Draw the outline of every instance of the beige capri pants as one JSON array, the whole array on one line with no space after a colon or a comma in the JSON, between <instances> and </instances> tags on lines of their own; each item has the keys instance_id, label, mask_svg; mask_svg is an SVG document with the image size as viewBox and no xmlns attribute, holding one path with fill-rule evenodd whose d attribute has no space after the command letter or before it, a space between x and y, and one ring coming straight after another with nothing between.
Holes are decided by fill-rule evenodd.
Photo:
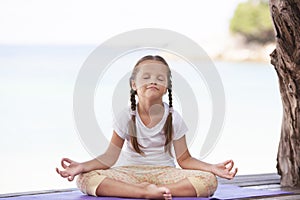
<instances>
[{"instance_id":1,"label":"beige capri pants","mask_svg":"<svg viewBox=\"0 0 300 200\"><path fill-rule=\"evenodd\" d=\"M212 173L195 170L188 170L167 166L157 166L140 165L136 166L124 166L116 167L104 170L96 170L85 173L80 174L77 180L77 185L80 190L84 193L90 195L96 196L96 191L98 187L105 178L109 178L131 184L137 184L141 183L146 182L157 185L163 185L175 183L182 180L186 178L188 179L195 189L197 196L206 197L211 196L215 191L217 187L217 181L216 177Z\"/></svg>"}]
</instances>

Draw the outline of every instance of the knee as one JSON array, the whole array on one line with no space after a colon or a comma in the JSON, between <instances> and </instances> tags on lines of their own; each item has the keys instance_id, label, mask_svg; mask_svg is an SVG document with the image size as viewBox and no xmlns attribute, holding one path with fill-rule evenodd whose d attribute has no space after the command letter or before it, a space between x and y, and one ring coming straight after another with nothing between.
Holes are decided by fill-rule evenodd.
<instances>
[{"instance_id":1,"label":"knee","mask_svg":"<svg viewBox=\"0 0 300 200\"><path fill-rule=\"evenodd\" d=\"M87 187L86 180L87 182L86 178L86 174L84 173L82 173L78 175L76 181L77 188L81 190L80 191L86 194L87 194L86 191L86 185Z\"/></svg>"},{"instance_id":2,"label":"knee","mask_svg":"<svg viewBox=\"0 0 300 200\"><path fill-rule=\"evenodd\" d=\"M217 188L218 184L218 182L216 177L214 174L205 172L198 176L188 178L193 186L197 194L197 197L209 197L213 195Z\"/></svg>"},{"instance_id":3,"label":"knee","mask_svg":"<svg viewBox=\"0 0 300 200\"><path fill-rule=\"evenodd\" d=\"M207 192L208 196L212 196L217 189L218 185L218 181L215 175L211 173L209 173L207 181Z\"/></svg>"},{"instance_id":4,"label":"knee","mask_svg":"<svg viewBox=\"0 0 300 200\"><path fill-rule=\"evenodd\" d=\"M89 195L96 196L96 191L101 182L107 177L102 175L96 171L91 171L89 172L80 174L77 179L76 184L77 182L77 187L84 193Z\"/></svg>"}]
</instances>

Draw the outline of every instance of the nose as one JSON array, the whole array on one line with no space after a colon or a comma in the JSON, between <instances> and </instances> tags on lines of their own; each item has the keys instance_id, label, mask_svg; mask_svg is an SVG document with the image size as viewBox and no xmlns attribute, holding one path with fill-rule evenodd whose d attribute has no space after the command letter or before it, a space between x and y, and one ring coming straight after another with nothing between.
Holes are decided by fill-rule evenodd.
<instances>
[{"instance_id":1,"label":"nose","mask_svg":"<svg viewBox=\"0 0 300 200\"><path fill-rule=\"evenodd\" d=\"M157 83L156 82L152 82L149 84L153 85L157 85Z\"/></svg>"}]
</instances>

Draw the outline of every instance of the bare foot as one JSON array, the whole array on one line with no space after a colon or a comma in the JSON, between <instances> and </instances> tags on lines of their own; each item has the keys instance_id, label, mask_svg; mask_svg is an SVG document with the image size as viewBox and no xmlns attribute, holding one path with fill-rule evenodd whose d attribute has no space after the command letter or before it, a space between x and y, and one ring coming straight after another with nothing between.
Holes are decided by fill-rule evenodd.
<instances>
[{"instance_id":1,"label":"bare foot","mask_svg":"<svg viewBox=\"0 0 300 200\"><path fill-rule=\"evenodd\" d=\"M152 184L146 185L145 183L146 188L145 186L146 191L146 195L145 197L149 199L158 199L171 200L172 198L172 196L169 189L165 187L159 187L154 184Z\"/></svg>"}]
</instances>

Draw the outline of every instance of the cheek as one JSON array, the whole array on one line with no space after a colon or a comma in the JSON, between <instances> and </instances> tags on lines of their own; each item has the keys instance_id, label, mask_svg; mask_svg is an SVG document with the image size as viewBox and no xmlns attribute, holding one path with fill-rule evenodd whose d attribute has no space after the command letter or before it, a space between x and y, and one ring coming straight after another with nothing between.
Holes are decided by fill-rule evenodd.
<instances>
[{"instance_id":1,"label":"cheek","mask_svg":"<svg viewBox=\"0 0 300 200\"><path fill-rule=\"evenodd\" d=\"M143 80L138 80L136 83L136 88L139 89L145 86L146 85L147 85L151 82L149 80L145 80L141 79Z\"/></svg>"},{"instance_id":2,"label":"cheek","mask_svg":"<svg viewBox=\"0 0 300 200\"><path fill-rule=\"evenodd\" d=\"M165 86L163 89L163 94L166 94L167 92L167 88Z\"/></svg>"},{"instance_id":3,"label":"cheek","mask_svg":"<svg viewBox=\"0 0 300 200\"><path fill-rule=\"evenodd\" d=\"M167 88L168 86L167 82L162 82L158 83L160 86Z\"/></svg>"},{"instance_id":4,"label":"cheek","mask_svg":"<svg viewBox=\"0 0 300 200\"><path fill-rule=\"evenodd\" d=\"M167 88L168 86L167 81L157 81L156 84L160 87L162 87Z\"/></svg>"}]
</instances>

